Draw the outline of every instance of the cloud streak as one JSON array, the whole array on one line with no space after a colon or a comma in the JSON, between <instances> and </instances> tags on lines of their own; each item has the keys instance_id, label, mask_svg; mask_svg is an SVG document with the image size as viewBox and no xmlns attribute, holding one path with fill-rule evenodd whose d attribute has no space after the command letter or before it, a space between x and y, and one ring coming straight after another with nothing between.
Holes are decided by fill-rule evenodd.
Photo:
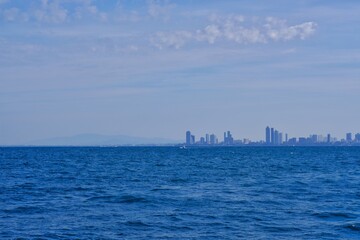
<instances>
[{"instance_id":1,"label":"cloud streak","mask_svg":"<svg viewBox=\"0 0 360 240\"><path fill-rule=\"evenodd\" d=\"M178 49L188 43L197 42L208 42L209 44L213 44L219 41L224 40L237 43L238 44L251 44L266 43L274 41L288 41L298 39L304 40L315 33L317 26L316 22L306 22L295 25L288 25L287 21L271 17L267 18L261 23L254 21L246 22L244 17L240 16L231 16L226 18L219 18L213 19L213 22L202 29L191 31L158 32L152 36L150 40L153 45L158 48L161 49L168 47Z\"/></svg>"},{"instance_id":2,"label":"cloud streak","mask_svg":"<svg viewBox=\"0 0 360 240\"><path fill-rule=\"evenodd\" d=\"M9 1L0 0L0 4L4 4L9 3L9 6L3 8L3 10L0 9L0 17L7 22L32 22L30 21L49 23L58 24L66 22L75 19L82 19L86 17L95 18L99 19L103 21L107 20L107 14L103 12L99 11L98 7L90 0L79 0L75 1L59 0L55 0L51 1L47 0L35 1L29 6L24 7L20 5L10 5ZM72 8L70 8L66 5L71 2Z\"/></svg>"},{"instance_id":3,"label":"cloud streak","mask_svg":"<svg viewBox=\"0 0 360 240\"><path fill-rule=\"evenodd\" d=\"M169 18L171 10L175 7L175 5L170 3L168 2L170 1L150 0L148 2L148 14L152 17L159 17L161 16L165 18L165 19Z\"/></svg>"}]
</instances>

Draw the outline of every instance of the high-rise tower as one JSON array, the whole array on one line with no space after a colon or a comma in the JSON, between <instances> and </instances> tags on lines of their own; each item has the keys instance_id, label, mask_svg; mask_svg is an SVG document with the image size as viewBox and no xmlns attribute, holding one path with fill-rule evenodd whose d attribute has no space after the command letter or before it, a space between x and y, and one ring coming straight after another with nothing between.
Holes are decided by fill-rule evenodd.
<instances>
[{"instance_id":1,"label":"high-rise tower","mask_svg":"<svg viewBox=\"0 0 360 240\"><path fill-rule=\"evenodd\" d=\"M270 145L271 141L271 136L270 127L266 127L266 132L265 130L266 134L265 132L266 137L265 140L266 140L266 144L269 145Z\"/></svg>"},{"instance_id":2,"label":"high-rise tower","mask_svg":"<svg viewBox=\"0 0 360 240\"><path fill-rule=\"evenodd\" d=\"M277 130L275 130L274 135L274 143L272 144L278 145L279 143L279 131Z\"/></svg>"},{"instance_id":3,"label":"high-rise tower","mask_svg":"<svg viewBox=\"0 0 360 240\"><path fill-rule=\"evenodd\" d=\"M271 144L275 144L275 133L274 130L275 132L274 128L271 128Z\"/></svg>"},{"instance_id":4,"label":"high-rise tower","mask_svg":"<svg viewBox=\"0 0 360 240\"><path fill-rule=\"evenodd\" d=\"M351 142L352 140L352 133L347 133L346 136L346 140L347 142Z\"/></svg>"},{"instance_id":5,"label":"high-rise tower","mask_svg":"<svg viewBox=\"0 0 360 240\"><path fill-rule=\"evenodd\" d=\"M191 133L192 132L188 131L186 133L186 145L191 145L192 140L191 142L192 139L191 138Z\"/></svg>"}]
</instances>

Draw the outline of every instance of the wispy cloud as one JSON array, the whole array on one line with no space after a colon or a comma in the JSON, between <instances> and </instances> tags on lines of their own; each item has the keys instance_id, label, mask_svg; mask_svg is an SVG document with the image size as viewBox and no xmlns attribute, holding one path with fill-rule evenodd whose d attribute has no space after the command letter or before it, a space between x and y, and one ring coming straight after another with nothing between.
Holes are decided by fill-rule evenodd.
<instances>
[{"instance_id":1,"label":"wispy cloud","mask_svg":"<svg viewBox=\"0 0 360 240\"><path fill-rule=\"evenodd\" d=\"M267 31L266 33L268 37L269 38L276 41L281 40L288 41L286 40L291 40L297 38L304 39L308 37L314 33L316 29L317 25L316 23L312 22L307 22L296 25L290 26L288 26L286 21L285 20L281 20L271 17L270 17L266 19L267 23L266 22L265 27Z\"/></svg>"},{"instance_id":2,"label":"wispy cloud","mask_svg":"<svg viewBox=\"0 0 360 240\"><path fill-rule=\"evenodd\" d=\"M150 40L153 45L160 49L162 49L165 47L173 47L177 49L181 47L187 42L193 39L194 37L193 33L188 31L176 31L174 32L169 32L167 33L163 32L159 32L154 35Z\"/></svg>"},{"instance_id":3,"label":"wispy cloud","mask_svg":"<svg viewBox=\"0 0 360 240\"><path fill-rule=\"evenodd\" d=\"M86 0L88 1L83 1L83 3L76 8L75 14L76 18L81 19L87 16L94 17L102 21L107 21L108 19L108 14L99 10L97 6L90 1Z\"/></svg>"},{"instance_id":4,"label":"wispy cloud","mask_svg":"<svg viewBox=\"0 0 360 240\"><path fill-rule=\"evenodd\" d=\"M36 20L40 21L41 22L51 22L58 23L63 22L67 19L68 15L68 11L63 7L60 5L59 1L54 1L42 0L41 2L41 6L32 13Z\"/></svg>"},{"instance_id":5,"label":"wispy cloud","mask_svg":"<svg viewBox=\"0 0 360 240\"><path fill-rule=\"evenodd\" d=\"M11 22L16 21L23 22L34 21L38 22L55 23L59 24L68 21L72 19L82 19L85 17L94 17L103 21L107 19L107 14L103 12L99 11L98 7L90 0L85 0L71 1L71 8L68 6L70 1L53 0L53 1L46 0L34 1L28 6L24 6L12 4L8 1L0 0L0 4L4 3L8 3L9 6L5 6L1 12L0 10L0 18L6 21Z\"/></svg>"},{"instance_id":6,"label":"wispy cloud","mask_svg":"<svg viewBox=\"0 0 360 240\"><path fill-rule=\"evenodd\" d=\"M297 39L303 40L315 33L317 26L316 22L306 22L295 25L288 25L286 20L283 20L272 17L266 18L263 22L259 23L256 21L247 21L243 16L239 15L240 16L231 16L224 18L217 17L212 19L212 23L201 29L190 31L158 32L151 38L151 43L160 49L167 47L173 47L177 49L189 42L201 42L205 41L212 45L217 41L224 40L241 44L267 43L271 41L287 41Z\"/></svg>"},{"instance_id":7,"label":"wispy cloud","mask_svg":"<svg viewBox=\"0 0 360 240\"><path fill-rule=\"evenodd\" d=\"M153 17L162 17L166 19L170 18L170 14L171 10L175 7L175 4L171 3L167 0L149 0L148 3L148 14Z\"/></svg>"}]
</instances>

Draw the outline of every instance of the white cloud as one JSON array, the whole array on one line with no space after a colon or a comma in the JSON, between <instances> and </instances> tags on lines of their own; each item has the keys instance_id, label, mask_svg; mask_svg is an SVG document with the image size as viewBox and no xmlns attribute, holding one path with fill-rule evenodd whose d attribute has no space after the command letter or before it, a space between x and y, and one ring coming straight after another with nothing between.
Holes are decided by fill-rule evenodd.
<instances>
[{"instance_id":1,"label":"white cloud","mask_svg":"<svg viewBox=\"0 0 360 240\"><path fill-rule=\"evenodd\" d=\"M160 49L167 47L174 47L177 49L189 42L193 41L197 42L206 41L210 44L213 44L217 41L224 40L241 44L247 44L266 43L270 41L288 41L296 39L304 40L315 32L317 24L313 22L307 22L296 25L288 26L286 21L273 18L267 18L264 23L258 23L258 20L247 22L244 16L238 15L232 15L227 17L223 17L214 15L209 18L213 23L201 29L193 31L158 32L151 40L152 44Z\"/></svg>"},{"instance_id":2,"label":"white cloud","mask_svg":"<svg viewBox=\"0 0 360 240\"><path fill-rule=\"evenodd\" d=\"M246 19L245 16L241 15L233 14L227 16L223 16L216 14L210 14L209 19L210 21L215 22L219 24L226 22L229 23L241 23L245 22Z\"/></svg>"},{"instance_id":3,"label":"white cloud","mask_svg":"<svg viewBox=\"0 0 360 240\"><path fill-rule=\"evenodd\" d=\"M175 31L177 32L168 33L158 32L151 40L152 44L157 47L157 48L162 49L165 47L173 47L177 49L178 49L184 45L187 41L193 38L193 34L191 32L187 31Z\"/></svg>"},{"instance_id":4,"label":"white cloud","mask_svg":"<svg viewBox=\"0 0 360 240\"><path fill-rule=\"evenodd\" d=\"M148 14L153 17L159 17L161 16L165 18L165 19L169 18L170 14L170 12L175 6L174 4L170 4L169 1L165 0L149 0L148 3Z\"/></svg>"},{"instance_id":5,"label":"white cloud","mask_svg":"<svg viewBox=\"0 0 360 240\"><path fill-rule=\"evenodd\" d=\"M39 21L50 22L58 23L63 22L67 19L68 15L68 11L65 8L61 7L58 1L53 1L49 2L48 0L42 0L42 2L41 7L34 12L34 14L35 18Z\"/></svg>"},{"instance_id":6,"label":"white cloud","mask_svg":"<svg viewBox=\"0 0 360 240\"><path fill-rule=\"evenodd\" d=\"M224 36L227 40L236 42L237 43L262 43L266 42L266 39L261 30L255 27L251 27L249 28L245 27L242 25L242 21L240 22L236 20L236 21L227 20L222 26L223 30Z\"/></svg>"},{"instance_id":7,"label":"white cloud","mask_svg":"<svg viewBox=\"0 0 360 240\"><path fill-rule=\"evenodd\" d=\"M81 19L85 17L85 16L89 16L97 18L101 20L102 21L107 21L108 19L108 15L104 12L100 11L97 6L92 3L92 1L88 0L83 0L80 5L80 6L77 7L76 10L75 14L76 18Z\"/></svg>"},{"instance_id":8,"label":"white cloud","mask_svg":"<svg viewBox=\"0 0 360 240\"><path fill-rule=\"evenodd\" d=\"M288 26L285 20L281 20L270 17L266 19L267 23L266 22L265 27L267 30L267 36L271 39L275 41L281 40L285 41L294 39L296 38L305 39L314 33L316 29L317 25L316 23L312 22L307 22L297 25L292 26Z\"/></svg>"},{"instance_id":9,"label":"white cloud","mask_svg":"<svg viewBox=\"0 0 360 240\"><path fill-rule=\"evenodd\" d=\"M222 36L222 33L218 26L214 25L209 25L203 30L197 30L196 33L196 40L201 41L207 41L211 44L213 44L216 40L218 38Z\"/></svg>"},{"instance_id":10,"label":"white cloud","mask_svg":"<svg viewBox=\"0 0 360 240\"><path fill-rule=\"evenodd\" d=\"M21 6L8 8L3 9L0 13L5 21L25 21L34 20L38 22L55 23L62 23L68 21L72 19L81 19L87 17L95 18L101 21L106 21L108 17L106 13L99 10L97 6L90 0L39 0L41 1L36 1L28 8L22 8ZM72 3L72 8L68 7L69 3Z\"/></svg>"},{"instance_id":11,"label":"white cloud","mask_svg":"<svg viewBox=\"0 0 360 240\"><path fill-rule=\"evenodd\" d=\"M127 12L123 12L119 11L119 13L112 18L117 22L130 22L134 23L139 22L142 20L142 16L136 11L132 11L128 13Z\"/></svg>"}]
</instances>

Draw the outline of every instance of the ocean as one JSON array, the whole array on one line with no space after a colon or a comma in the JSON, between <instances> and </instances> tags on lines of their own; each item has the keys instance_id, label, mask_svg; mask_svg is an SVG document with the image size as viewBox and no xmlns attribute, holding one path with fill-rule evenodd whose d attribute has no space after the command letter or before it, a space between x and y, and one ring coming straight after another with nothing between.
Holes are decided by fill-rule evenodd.
<instances>
[{"instance_id":1,"label":"ocean","mask_svg":"<svg viewBox=\"0 0 360 240\"><path fill-rule=\"evenodd\" d=\"M233 147L191 148L183 149L175 147L58 147L20 148L0 148L0 239L360 239L360 147Z\"/></svg>"}]
</instances>

